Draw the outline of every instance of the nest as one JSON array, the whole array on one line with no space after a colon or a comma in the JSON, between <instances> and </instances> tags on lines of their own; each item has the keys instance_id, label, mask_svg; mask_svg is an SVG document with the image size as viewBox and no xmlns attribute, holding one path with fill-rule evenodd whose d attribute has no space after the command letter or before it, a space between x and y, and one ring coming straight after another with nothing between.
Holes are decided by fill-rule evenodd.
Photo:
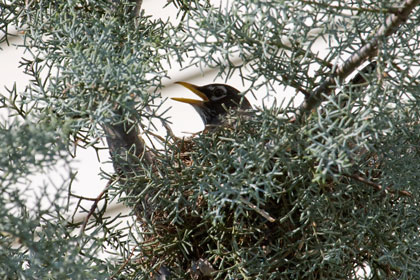
<instances>
[{"instance_id":1,"label":"nest","mask_svg":"<svg viewBox=\"0 0 420 280\"><path fill-rule=\"evenodd\" d=\"M273 116L259 123L240 120L233 124L206 130L199 137L175 141L172 155L161 161L163 166L149 178L152 187L147 196L150 205L154 205L152 213L147 218L141 217L142 229L146 232L142 252L149 261L148 269L156 271L163 266L169 268L171 275L182 278L200 279L237 277L246 271L248 277L262 277L269 275L287 275L288 271L294 270L297 263L304 263L309 259L323 259L319 245L326 241L321 233L328 226L339 235L337 227L312 213L318 210L328 212L333 209L342 215L333 218L348 224L352 224L352 209L364 209L371 200L372 192L382 196L387 189L365 178L361 172L345 173L339 176L327 176L323 182L316 182L313 175L317 162L306 154L304 149L305 143L299 134L287 132L296 128L291 123ZM360 148L358 155L366 164L367 169L378 170L380 164L377 156ZM320 267L313 270L310 279L318 279L323 273ZM300 139L290 139L293 134ZM370 186L361 189L359 185ZM363 258L358 255L353 258Z\"/></svg>"}]
</instances>

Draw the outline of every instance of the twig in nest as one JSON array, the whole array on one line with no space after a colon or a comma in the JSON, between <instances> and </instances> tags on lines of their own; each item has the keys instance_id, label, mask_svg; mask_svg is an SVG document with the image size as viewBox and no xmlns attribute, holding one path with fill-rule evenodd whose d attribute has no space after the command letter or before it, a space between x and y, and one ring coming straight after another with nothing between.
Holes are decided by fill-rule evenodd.
<instances>
[{"instance_id":1,"label":"twig in nest","mask_svg":"<svg viewBox=\"0 0 420 280\"><path fill-rule=\"evenodd\" d=\"M269 213L259 208L255 205L241 197L239 199L240 201L248 206L262 216L270 222L275 222L275 219L269 215Z\"/></svg>"},{"instance_id":2,"label":"twig in nest","mask_svg":"<svg viewBox=\"0 0 420 280\"><path fill-rule=\"evenodd\" d=\"M397 193L403 196L406 196L411 197L412 195L409 191L403 190L399 190L397 191L393 190L389 187L385 187L381 185L371 181L362 175L360 174L354 173L356 174L350 174L342 173L341 175L355 180L359 182L363 183L372 187L376 190L379 191L385 191L393 194ZM334 170L338 173L339 173L338 170Z\"/></svg>"},{"instance_id":3,"label":"twig in nest","mask_svg":"<svg viewBox=\"0 0 420 280\"><path fill-rule=\"evenodd\" d=\"M178 139L178 137L176 137L173 131L170 126L169 126L167 122L163 121L162 120L162 124L166 130L168 135L174 140Z\"/></svg>"}]
</instances>

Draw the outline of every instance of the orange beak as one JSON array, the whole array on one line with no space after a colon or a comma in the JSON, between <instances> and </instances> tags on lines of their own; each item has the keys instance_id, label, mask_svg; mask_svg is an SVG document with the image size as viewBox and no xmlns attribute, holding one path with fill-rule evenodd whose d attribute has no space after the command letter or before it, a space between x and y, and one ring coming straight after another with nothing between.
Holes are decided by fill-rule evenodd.
<instances>
[{"instance_id":1,"label":"orange beak","mask_svg":"<svg viewBox=\"0 0 420 280\"><path fill-rule=\"evenodd\" d=\"M194 105L198 105L202 106L204 103L209 101L209 100L205 94L198 89L198 86L185 82L177 82L175 83L183 86L191 91L202 99L202 100L193 99L185 98L178 98L176 97L170 99L177 101Z\"/></svg>"}]
</instances>

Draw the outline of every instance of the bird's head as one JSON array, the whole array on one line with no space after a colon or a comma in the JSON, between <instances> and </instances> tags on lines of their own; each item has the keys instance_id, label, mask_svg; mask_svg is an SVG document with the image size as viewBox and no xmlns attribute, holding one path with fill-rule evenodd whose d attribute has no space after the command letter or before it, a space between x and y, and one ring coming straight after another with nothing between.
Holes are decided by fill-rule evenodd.
<instances>
[{"instance_id":1,"label":"bird's head","mask_svg":"<svg viewBox=\"0 0 420 280\"><path fill-rule=\"evenodd\" d=\"M185 98L170 98L176 101L187 103L193 106L195 110L199 113L205 124L219 124L227 113L227 110L234 109L242 109L244 110L252 108L248 100L240 94L238 90L228 85L222 84L210 84L203 86L198 86L184 82L176 82L185 87L202 99L201 100Z\"/></svg>"}]
</instances>

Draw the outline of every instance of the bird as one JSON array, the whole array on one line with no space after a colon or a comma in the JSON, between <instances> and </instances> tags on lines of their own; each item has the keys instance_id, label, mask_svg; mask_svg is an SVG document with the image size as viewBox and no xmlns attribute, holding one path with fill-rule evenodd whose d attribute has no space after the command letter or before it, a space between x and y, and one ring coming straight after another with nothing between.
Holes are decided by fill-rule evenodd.
<instances>
[{"instance_id":1,"label":"bird","mask_svg":"<svg viewBox=\"0 0 420 280\"><path fill-rule=\"evenodd\" d=\"M248 110L253 108L246 97L240 94L239 90L231 86L224 84L210 84L202 86L199 86L185 82L175 82L178 84L188 89L203 100L174 97L170 99L180 102L190 104L198 113L206 126L210 125L215 126L223 124L225 120L229 110Z\"/></svg>"}]
</instances>

